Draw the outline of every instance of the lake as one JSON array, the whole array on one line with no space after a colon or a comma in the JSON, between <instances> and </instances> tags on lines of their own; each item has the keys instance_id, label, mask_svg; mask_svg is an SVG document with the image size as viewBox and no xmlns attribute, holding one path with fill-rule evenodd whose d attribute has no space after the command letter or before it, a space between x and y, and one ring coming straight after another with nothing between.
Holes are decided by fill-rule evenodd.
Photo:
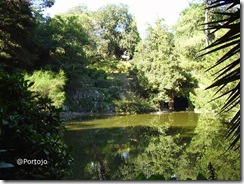
<instances>
[{"instance_id":1,"label":"lake","mask_svg":"<svg viewBox=\"0 0 244 184\"><path fill-rule=\"evenodd\" d=\"M240 180L240 154L236 151L232 150L226 152L229 142L224 138L227 127L211 116L204 114L197 114L193 112L169 112L171 113L153 114L146 114L115 116L96 115L82 116L74 120L67 122L66 127L68 131L65 135L64 140L66 144L72 147L72 155L74 159L74 163L72 167L73 175L66 178L68 179L81 180L123 180L148 179L152 178L170 180L203 180L207 179L228 180Z\"/></svg>"}]
</instances>

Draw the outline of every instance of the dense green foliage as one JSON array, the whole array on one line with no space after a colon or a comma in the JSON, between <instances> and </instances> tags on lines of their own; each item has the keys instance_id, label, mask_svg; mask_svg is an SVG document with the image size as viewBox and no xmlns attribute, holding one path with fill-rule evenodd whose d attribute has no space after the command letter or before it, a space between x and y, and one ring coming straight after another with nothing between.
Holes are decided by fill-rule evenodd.
<instances>
[{"instance_id":1,"label":"dense green foliage","mask_svg":"<svg viewBox=\"0 0 244 184\"><path fill-rule=\"evenodd\" d=\"M137 92L141 93L145 98L149 97L153 102L158 104L161 102L170 102L170 108L173 109L174 98L177 96L181 96L188 97L189 90L188 89L194 87L194 80L189 73L187 73L180 67L178 58L174 51L174 47L173 34L169 32L167 26L163 24L163 20L159 19L155 24L155 27L149 26L147 31L147 35L143 42L139 43L134 58L132 62L131 74L134 79L134 88L138 88L143 90Z\"/></svg>"},{"instance_id":2,"label":"dense green foliage","mask_svg":"<svg viewBox=\"0 0 244 184\"><path fill-rule=\"evenodd\" d=\"M72 9L66 14L58 15L53 18L49 18L45 19L39 23L37 31L38 36L41 47L40 61L38 68L50 69L56 72L62 69L67 77L67 81L65 87L66 98L64 105L66 110L86 112L109 112L114 111L113 101L120 98L121 87L122 81L117 80L114 74L116 70L123 71L125 67L118 60L122 55L127 53L132 57L133 50L139 38L136 25L131 15L128 11L128 7L122 4L118 6L109 5L95 12L89 12L86 8L82 6ZM107 16L111 17L111 21L107 21ZM116 13L117 17L111 15ZM106 25L102 24L106 21ZM115 58L111 59L115 54Z\"/></svg>"},{"instance_id":3,"label":"dense green foliage","mask_svg":"<svg viewBox=\"0 0 244 184\"><path fill-rule=\"evenodd\" d=\"M214 82L207 89L218 87L217 93L219 94L219 98L224 96L228 98L225 103L222 107L221 111L227 112L234 111L235 114L230 122L230 129L228 135L232 140L230 147L231 148L235 147L240 148L240 101L241 103L240 96L240 1L236 0L229 1L225 1L223 2L219 1L211 3L209 9L218 8L219 12L217 14L225 17L219 20L207 23L207 30L213 30L211 33L219 32L220 30L227 29L226 33L219 38L207 47L206 49L208 49L206 54L210 54L214 52L220 51L224 51L220 58L216 59L216 63L208 70L218 67L216 73ZM220 11L224 8L224 12Z\"/></svg>"},{"instance_id":4,"label":"dense green foliage","mask_svg":"<svg viewBox=\"0 0 244 184\"><path fill-rule=\"evenodd\" d=\"M203 57L199 57L199 51L206 46L205 39L206 41L206 36L202 26L200 25L204 23L204 4L200 3L196 4L194 3L189 5L191 6L182 12L180 17L174 27L175 35L174 39L175 43L175 51L179 58L179 64L182 69L186 72L190 73L197 81L198 85L190 93L189 97L195 107L195 110L202 112L218 112L225 99L213 102L209 102L213 99L215 91L213 90L205 91L205 88L210 85L211 81L213 78L212 73L206 73L206 70L214 63L214 59L217 55L210 57L209 56ZM213 35L210 40L212 41L214 37ZM194 17L194 19L191 18Z\"/></svg>"},{"instance_id":5,"label":"dense green foliage","mask_svg":"<svg viewBox=\"0 0 244 184\"><path fill-rule=\"evenodd\" d=\"M66 15L74 15L79 18L81 25L85 28L86 32L89 36L89 40L91 41L91 45L87 49L87 54L98 63L103 58L107 58L114 57L118 59L124 54L130 57L133 57L136 44L137 44L140 39L136 24L135 19L128 11L128 6L124 4L114 5L116 4L109 4L96 11L92 12L87 10L87 8L83 6L79 6L72 9L68 11Z\"/></svg>"},{"instance_id":6,"label":"dense green foliage","mask_svg":"<svg viewBox=\"0 0 244 184\"><path fill-rule=\"evenodd\" d=\"M120 114L132 114L147 113L155 111L156 109L155 105L151 104L149 100L141 98L135 94L133 93L128 93L126 98L119 100L115 102L115 111Z\"/></svg>"},{"instance_id":7,"label":"dense green foliage","mask_svg":"<svg viewBox=\"0 0 244 184\"><path fill-rule=\"evenodd\" d=\"M0 175L1 179L59 179L63 177L70 171L68 167L72 162L68 147L62 142L62 138L64 131L64 127L60 119L59 113L60 111L53 106L50 99L41 96L32 92L28 89L34 83L28 83L23 76L16 74L9 75L1 71L0 74L0 84L1 88L0 95L0 118L1 124L0 145L1 155L0 162L1 170ZM42 165L38 164L28 164L18 165L18 159L39 160L45 160L48 162Z\"/></svg>"},{"instance_id":8,"label":"dense green foliage","mask_svg":"<svg viewBox=\"0 0 244 184\"><path fill-rule=\"evenodd\" d=\"M33 81L33 85L29 88L31 91L37 92L41 96L50 98L53 102L55 107L60 108L64 102L65 100L65 96L64 87L66 80L66 78L63 71L61 71L58 73L57 74L53 72L49 71L44 71L38 70L40 71L36 71L31 75L26 74L25 76L25 80L28 80L31 84Z\"/></svg>"},{"instance_id":9,"label":"dense green foliage","mask_svg":"<svg viewBox=\"0 0 244 184\"><path fill-rule=\"evenodd\" d=\"M10 1L5 0L0 2L1 19L0 42L0 89L1 87L0 96L0 151L1 155L0 162L0 175L1 179L13 180L26 179L59 179L71 173L69 168L73 160L70 154L69 148L63 143L62 138L65 129L60 118L60 110L55 107L52 102L47 96L53 97L54 94L45 94L39 89L40 95L31 91L30 88L33 87L33 82L26 81L21 73L35 69L40 59L38 52L40 48L36 33L37 23L31 11L31 5L29 1L24 1L20 0ZM62 83L59 87L55 86L59 91L57 95L63 94ZM55 96L56 106L61 105ZM44 80L48 80L47 75ZM25 162L26 159L30 162Z\"/></svg>"},{"instance_id":10,"label":"dense green foliage","mask_svg":"<svg viewBox=\"0 0 244 184\"><path fill-rule=\"evenodd\" d=\"M95 16L96 24L98 27L96 30L96 34L99 35L99 43L100 49L106 49L101 53L110 56L115 55L117 58L124 54L128 54L132 58L135 46L139 39L139 36L136 25L132 16L128 11L128 6L123 4L117 5L110 4L104 7L97 11Z\"/></svg>"},{"instance_id":11,"label":"dense green foliage","mask_svg":"<svg viewBox=\"0 0 244 184\"><path fill-rule=\"evenodd\" d=\"M224 32L209 34L207 35L200 25L206 21L205 3L193 3L181 13L182 14L171 31L164 23L162 19L158 19L154 25L148 25L146 38L140 41L135 20L125 4L114 5L109 4L94 12L90 11L84 6L78 6L63 14L57 15L52 18L44 18L36 12L35 17L31 17L31 11L26 3L20 1L19 6L24 10L23 17L29 25L19 25L25 28L21 31L29 38L29 43L23 40L17 34L12 34L10 28L14 27L14 17L1 22L6 29L2 29L2 66L7 69L16 70L21 64L22 69L34 70L38 69L51 70L55 72L63 70L67 78L64 90L56 96L62 96L65 91L66 100L58 106L64 105L66 110L77 111L97 112L103 109L115 110L114 99L116 104L125 104L130 101L130 93L135 93L138 99L145 99L154 105L142 107L147 111L155 107L161 109L165 107L174 108L174 97L181 96L187 98L189 107L202 111L213 111L218 112L225 99L207 103L214 97L215 89L205 93L204 88L210 85L210 81L214 79L211 75L217 71L218 67L208 74L204 73L224 51L220 51L214 55L197 57L199 51L205 47L206 39L210 42L221 36ZM128 80L115 81L113 74L119 72L129 76ZM225 15L212 13L207 16L209 21L221 20ZM51 5L52 1L34 2L35 9L42 9L43 5ZM24 52L8 47L9 42L13 46L19 44ZM85 91L89 91L93 94L90 99L83 99ZM120 89L117 94L111 93L104 88ZM121 61L123 55L128 56L134 60L123 62ZM126 90L121 90L121 85L128 83ZM95 102L88 103L95 100L104 105L97 106ZM11 63L14 57L22 61L14 61L15 65ZM24 57L17 54L26 52ZM12 7L6 3L3 6ZM106 99L102 96L112 96ZM97 98L94 91L99 93ZM219 10L210 10L214 13ZM123 102L117 102L120 98ZM11 62L6 61L11 58Z\"/></svg>"},{"instance_id":12,"label":"dense green foliage","mask_svg":"<svg viewBox=\"0 0 244 184\"><path fill-rule=\"evenodd\" d=\"M36 45L34 37L35 21L32 17L28 2L20 0L9 1L5 0L0 0L0 28L1 26L0 35L0 59L1 57L0 64L1 68L3 68L9 71L13 71L18 70L18 68L26 69L30 69L35 61Z\"/></svg>"}]
</instances>

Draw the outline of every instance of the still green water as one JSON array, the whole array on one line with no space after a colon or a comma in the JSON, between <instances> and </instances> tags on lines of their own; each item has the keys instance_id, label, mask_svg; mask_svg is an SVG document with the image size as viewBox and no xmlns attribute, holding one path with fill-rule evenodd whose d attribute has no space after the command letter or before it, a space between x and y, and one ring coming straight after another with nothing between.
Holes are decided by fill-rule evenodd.
<instances>
[{"instance_id":1,"label":"still green water","mask_svg":"<svg viewBox=\"0 0 244 184\"><path fill-rule=\"evenodd\" d=\"M172 113L154 114L147 114L120 116L83 116L76 120L68 122L66 127L68 131L64 137L65 143L73 148L74 165L72 166L73 176L68 177L68 179L86 180L100 180L104 179L111 180L135 180L141 172L148 178L153 175L163 175L165 179L172 179L183 180L190 179L194 180L209 179L212 175L219 180L240 180L240 155L234 151L225 152L228 145L224 137L226 129L222 124L213 118L207 118L206 115L201 115L190 112L170 112ZM214 170L214 175L208 168L210 161Z\"/></svg>"}]
</instances>

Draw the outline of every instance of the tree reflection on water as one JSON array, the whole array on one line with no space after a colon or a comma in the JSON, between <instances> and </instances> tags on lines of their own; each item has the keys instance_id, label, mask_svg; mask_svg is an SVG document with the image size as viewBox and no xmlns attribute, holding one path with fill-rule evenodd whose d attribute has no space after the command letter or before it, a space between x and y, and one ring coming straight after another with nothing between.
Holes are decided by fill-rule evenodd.
<instances>
[{"instance_id":1,"label":"tree reflection on water","mask_svg":"<svg viewBox=\"0 0 244 184\"><path fill-rule=\"evenodd\" d=\"M65 138L66 143L74 147L73 155L75 159L75 163L73 167L74 174L72 179L93 180L100 180L104 179L113 180L134 180L141 172L147 178L153 175L162 175L167 179L173 178L180 180L193 179L191 180L210 179L211 174L208 168L209 162L216 173L215 178L219 180L240 180L240 154L232 150L225 152L229 144L225 139L225 126L218 121L206 117L202 115L197 115L192 113L180 114L171 113L166 116L151 116L146 125L92 129L69 130ZM193 123L181 126L175 121L190 121ZM137 117L133 114L133 121L138 121ZM160 125L160 120L166 123ZM124 119L119 117L122 124ZM106 118L101 122L106 123ZM95 124L94 119L91 123ZM107 121L113 121L112 118ZM179 116L188 118L180 118Z\"/></svg>"}]
</instances>

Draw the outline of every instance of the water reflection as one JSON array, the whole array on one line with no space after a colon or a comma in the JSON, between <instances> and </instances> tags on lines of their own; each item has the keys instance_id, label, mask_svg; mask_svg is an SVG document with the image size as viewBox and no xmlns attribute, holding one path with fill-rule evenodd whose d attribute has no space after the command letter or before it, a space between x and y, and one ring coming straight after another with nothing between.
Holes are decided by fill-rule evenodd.
<instances>
[{"instance_id":1,"label":"water reflection","mask_svg":"<svg viewBox=\"0 0 244 184\"><path fill-rule=\"evenodd\" d=\"M93 180L107 179L112 180L134 180L141 172L147 177L153 175L164 175L165 178L175 178L179 180L193 179L194 181L201 174L207 178L209 174L207 166L209 162L212 162L219 179L224 180L236 180L240 179L240 160L236 159L233 154L226 155L222 155L226 147L223 138L223 127L220 123L206 119L202 116L192 113L181 113L170 113L159 115L148 115L112 116L95 118L89 121L88 120L80 122L76 121L70 122L67 127L68 131L65 137L65 141L68 145L72 145L74 149L73 155L75 160L73 171L74 174L72 179ZM223 173L229 173L228 175Z\"/></svg>"}]
</instances>

